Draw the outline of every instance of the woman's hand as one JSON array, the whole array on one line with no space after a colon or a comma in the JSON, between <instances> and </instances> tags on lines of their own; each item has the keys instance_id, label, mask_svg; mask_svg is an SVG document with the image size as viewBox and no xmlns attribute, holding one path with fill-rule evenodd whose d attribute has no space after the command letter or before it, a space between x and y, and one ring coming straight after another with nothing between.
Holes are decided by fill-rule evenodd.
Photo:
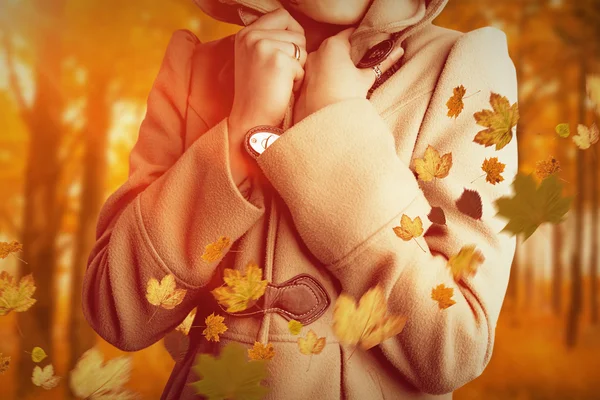
<instances>
[{"instance_id":1,"label":"woman's hand","mask_svg":"<svg viewBox=\"0 0 600 400\"><path fill-rule=\"evenodd\" d=\"M356 28L352 27L324 40L317 51L308 54L305 69L304 80L294 108L294 124L311 114L330 104L353 98L366 98L369 90L376 80L376 75L373 68L357 68L352 61L350 54L351 47L348 39ZM397 62L403 53L399 46L379 65L383 74Z\"/></svg>"},{"instance_id":2,"label":"woman's hand","mask_svg":"<svg viewBox=\"0 0 600 400\"><path fill-rule=\"evenodd\" d=\"M265 14L251 24L237 32L235 37L234 54L234 97L232 109L228 119L230 163L232 173L235 183L239 184L247 175L254 175L257 171L257 167L245 152L243 142L246 132L251 128L258 125L279 125L284 118L293 90L299 90L304 76L304 66L307 56L304 30L285 8L279 8L271 12ZM300 61L295 58L295 48L292 43L300 47Z\"/></svg>"},{"instance_id":3,"label":"woman's hand","mask_svg":"<svg viewBox=\"0 0 600 400\"><path fill-rule=\"evenodd\" d=\"M231 124L242 137L248 129L257 125L279 125L283 119L294 88L299 89L304 75L304 65L307 57L306 50L306 40L302 26L295 20L285 8L279 8L260 17L253 23L242 29L235 35L234 72L235 77L234 98L230 119ZM301 52L299 61L294 58L295 48L292 43L298 44Z\"/></svg>"}]
</instances>

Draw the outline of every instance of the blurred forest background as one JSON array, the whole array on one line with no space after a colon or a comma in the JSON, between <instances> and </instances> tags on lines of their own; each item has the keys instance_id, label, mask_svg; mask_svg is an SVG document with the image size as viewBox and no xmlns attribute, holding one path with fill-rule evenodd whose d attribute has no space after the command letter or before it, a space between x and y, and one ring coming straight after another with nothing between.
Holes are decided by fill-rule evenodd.
<instances>
[{"instance_id":1,"label":"blurred forest background","mask_svg":"<svg viewBox=\"0 0 600 400\"><path fill-rule=\"evenodd\" d=\"M46 350L58 376L66 377L84 351L97 344L106 360L125 354L133 359L132 379L124 385L147 399L158 399L174 364L161 341L137 353L124 353L98 338L83 319L80 307L81 280L94 239L97 214L105 199L127 179L129 152L135 142L144 113L146 99L173 31L184 27L192 31L204 42L235 33L241 27L212 21L189 0L0 0L0 241L19 240L24 250L16 256L0 260L0 270L20 277L32 272L36 282L35 305L26 312L13 312L0 317L0 354L11 357L9 368L0 377L0 399L72 399L67 377L52 391L33 385L31 351L35 345ZM500 318L493 357L484 375L454 393L454 399L600 399L600 331L598 291L598 208L598 144L585 151L556 135L555 125L568 122L573 132L577 125L598 122L598 110L586 93L586 77L600 73L600 0L451 0L434 24L464 31L492 25L505 31L518 74L520 119L517 127L521 172L534 172L537 162L553 155L562 165L561 177L567 194L576 196L565 222L559 225L543 224L529 240L519 242L506 301Z\"/></svg>"}]
</instances>

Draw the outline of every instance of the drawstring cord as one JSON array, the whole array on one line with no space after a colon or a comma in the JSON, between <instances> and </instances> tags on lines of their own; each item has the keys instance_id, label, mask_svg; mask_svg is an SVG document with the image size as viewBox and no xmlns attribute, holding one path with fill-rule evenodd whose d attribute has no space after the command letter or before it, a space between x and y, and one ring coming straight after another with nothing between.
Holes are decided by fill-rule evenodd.
<instances>
[{"instance_id":1,"label":"drawstring cord","mask_svg":"<svg viewBox=\"0 0 600 400\"><path fill-rule=\"evenodd\" d=\"M270 205L269 220L267 232L267 238L266 253L264 269L264 278L270 282L273 280L273 272L275 245L275 241L277 233L277 228L279 220L279 213L277 207L276 191L273 189L269 191L269 203ZM257 341L266 345L268 340L271 317L271 313L264 313L258 335ZM285 131L291 127L293 123L293 112L295 101L295 94L292 92L291 96L282 124L281 128Z\"/></svg>"}]
</instances>

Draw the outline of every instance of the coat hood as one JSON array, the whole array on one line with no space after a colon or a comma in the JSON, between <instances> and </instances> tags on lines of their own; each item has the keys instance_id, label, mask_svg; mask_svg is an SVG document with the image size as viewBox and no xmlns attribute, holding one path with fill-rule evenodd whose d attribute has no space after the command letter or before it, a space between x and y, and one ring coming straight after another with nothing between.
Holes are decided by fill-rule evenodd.
<instances>
[{"instance_id":1,"label":"coat hood","mask_svg":"<svg viewBox=\"0 0 600 400\"><path fill-rule=\"evenodd\" d=\"M401 46L401 42L407 37L431 22L443 9L449 0L373 0L367 11L350 38L352 49L351 57L356 65L369 48L386 39L390 38L392 33L403 31L394 46ZM249 25L261 16L283 6L279 0L193 0L205 13L213 18L225 22L245 26Z\"/></svg>"}]
</instances>

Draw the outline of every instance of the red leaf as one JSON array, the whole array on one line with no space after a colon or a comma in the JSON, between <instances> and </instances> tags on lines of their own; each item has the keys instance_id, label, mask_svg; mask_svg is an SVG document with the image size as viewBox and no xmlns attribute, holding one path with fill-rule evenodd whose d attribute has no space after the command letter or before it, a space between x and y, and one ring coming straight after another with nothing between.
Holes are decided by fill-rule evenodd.
<instances>
[{"instance_id":1,"label":"red leaf","mask_svg":"<svg viewBox=\"0 0 600 400\"><path fill-rule=\"evenodd\" d=\"M459 211L475 219L481 219L482 215L482 201L480 196L477 191L466 189L465 188L460 198L456 201L456 205Z\"/></svg>"},{"instance_id":2,"label":"red leaf","mask_svg":"<svg viewBox=\"0 0 600 400\"><path fill-rule=\"evenodd\" d=\"M429 214L428 213L428 218L432 223L441 225L445 225L446 223L445 213L441 207L432 207L432 208Z\"/></svg>"}]
</instances>

